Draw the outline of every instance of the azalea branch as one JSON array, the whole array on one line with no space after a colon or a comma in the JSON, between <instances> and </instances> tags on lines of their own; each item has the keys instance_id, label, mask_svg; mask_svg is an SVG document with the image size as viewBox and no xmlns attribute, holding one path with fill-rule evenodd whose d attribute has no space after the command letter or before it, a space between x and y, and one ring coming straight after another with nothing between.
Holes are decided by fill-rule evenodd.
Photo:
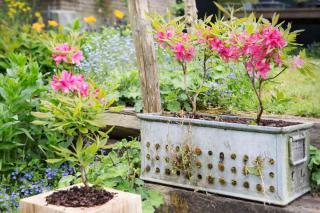
<instances>
[{"instance_id":1,"label":"azalea branch","mask_svg":"<svg viewBox=\"0 0 320 213\"><path fill-rule=\"evenodd\" d=\"M252 78L249 73L250 72L246 72L247 76L248 77L250 81L255 94L258 100L258 113L256 119L256 124L259 125L261 121L261 117L263 113L264 109L262 99L262 89L263 79L259 78L259 81L258 90L257 87L255 79L255 74L256 73L252 72L253 74Z\"/></svg>"},{"instance_id":2,"label":"azalea branch","mask_svg":"<svg viewBox=\"0 0 320 213\"><path fill-rule=\"evenodd\" d=\"M276 78L286 71L286 69L289 67L285 66L284 67L279 73L274 76L263 80L263 81L267 81L272 80Z\"/></svg>"}]
</instances>

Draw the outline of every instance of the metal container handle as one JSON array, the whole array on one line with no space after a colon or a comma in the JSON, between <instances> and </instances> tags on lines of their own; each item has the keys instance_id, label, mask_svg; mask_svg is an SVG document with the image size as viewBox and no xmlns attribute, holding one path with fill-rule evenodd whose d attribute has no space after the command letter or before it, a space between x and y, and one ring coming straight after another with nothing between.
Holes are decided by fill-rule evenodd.
<instances>
[{"instance_id":1,"label":"metal container handle","mask_svg":"<svg viewBox=\"0 0 320 213\"><path fill-rule=\"evenodd\" d=\"M306 138L304 134L298 134L300 135L290 136L289 137L289 157L290 163L294 166L301 164L307 161L307 147ZM303 153L303 157L304 158L294 159L294 152L298 151L293 148L295 142L296 143L303 143L302 150L301 150Z\"/></svg>"}]
</instances>

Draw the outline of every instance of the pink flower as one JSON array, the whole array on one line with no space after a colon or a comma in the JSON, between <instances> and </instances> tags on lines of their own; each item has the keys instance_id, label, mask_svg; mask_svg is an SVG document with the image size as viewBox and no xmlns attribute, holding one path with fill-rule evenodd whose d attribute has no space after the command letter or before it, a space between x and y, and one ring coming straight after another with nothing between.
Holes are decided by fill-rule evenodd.
<instances>
[{"instance_id":1,"label":"pink flower","mask_svg":"<svg viewBox=\"0 0 320 213\"><path fill-rule=\"evenodd\" d=\"M173 37L174 31L170 29L168 29L165 34L166 39L169 39Z\"/></svg>"},{"instance_id":2,"label":"pink flower","mask_svg":"<svg viewBox=\"0 0 320 213\"><path fill-rule=\"evenodd\" d=\"M258 75L259 76L265 79L267 78L267 74L270 70L270 66L269 62L265 61L258 61L255 66L257 66L254 68L256 68Z\"/></svg>"},{"instance_id":3,"label":"pink flower","mask_svg":"<svg viewBox=\"0 0 320 213\"><path fill-rule=\"evenodd\" d=\"M65 44L61 44L55 47L55 50L58 51L62 51L66 52L71 51L71 48L68 43L63 43Z\"/></svg>"},{"instance_id":4,"label":"pink flower","mask_svg":"<svg viewBox=\"0 0 320 213\"><path fill-rule=\"evenodd\" d=\"M53 77L53 81L51 82L51 86L55 92L59 91L60 90L64 93L68 93L72 88L70 83L71 77L72 79L72 74L64 70L61 74L60 79L55 74Z\"/></svg>"},{"instance_id":5,"label":"pink flower","mask_svg":"<svg viewBox=\"0 0 320 213\"><path fill-rule=\"evenodd\" d=\"M57 65L61 63L62 61L67 62L68 62L68 56L64 54L57 54L53 53L52 55L53 59L56 63Z\"/></svg>"},{"instance_id":6,"label":"pink flower","mask_svg":"<svg viewBox=\"0 0 320 213\"><path fill-rule=\"evenodd\" d=\"M162 45L163 41L164 43L165 33L160 31L156 33L156 39L159 44Z\"/></svg>"},{"instance_id":7,"label":"pink flower","mask_svg":"<svg viewBox=\"0 0 320 213\"><path fill-rule=\"evenodd\" d=\"M208 41L209 41L209 45L210 49L220 50L220 49L224 48L224 46L221 40L216 37L212 37L214 38L209 38Z\"/></svg>"},{"instance_id":8,"label":"pink flower","mask_svg":"<svg viewBox=\"0 0 320 213\"><path fill-rule=\"evenodd\" d=\"M282 36L280 30L272 26L270 26L265 28L264 28L262 33L263 35L265 45L268 46L269 49L278 48L283 48L286 44L286 42Z\"/></svg>"},{"instance_id":9,"label":"pink flower","mask_svg":"<svg viewBox=\"0 0 320 213\"><path fill-rule=\"evenodd\" d=\"M298 55L296 56L294 56L292 63L293 69L298 69L302 68L302 67L304 64L305 63L303 59Z\"/></svg>"},{"instance_id":10,"label":"pink flower","mask_svg":"<svg viewBox=\"0 0 320 213\"><path fill-rule=\"evenodd\" d=\"M86 82L83 83L79 86L78 91L80 92L81 96L86 97L89 95L89 87L88 83L84 83Z\"/></svg>"},{"instance_id":11,"label":"pink flower","mask_svg":"<svg viewBox=\"0 0 320 213\"><path fill-rule=\"evenodd\" d=\"M184 57L184 54L185 48L183 44L179 42L178 42L174 45L173 50L175 54L176 59L179 61L183 61Z\"/></svg>"},{"instance_id":12,"label":"pink flower","mask_svg":"<svg viewBox=\"0 0 320 213\"><path fill-rule=\"evenodd\" d=\"M64 70L61 74L60 78L56 75L53 76L53 79L51 83L51 86L55 92L58 92L59 90L63 93L67 93L72 92L79 93L84 97L88 96L89 92L89 87L88 83L85 82L84 77L83 75L74 75Z\"/></svg>"},{"instance_id":13,"label":"pink flower","mask_svg":"<svg viewBox=\"0 0 320 213\"><path fill-rule=\"evenodd\" d=\"M188 46L190 47L185 50L184 59L189 62L191 61L194 56L195 52L195 48L192 46Z\"/></svg>"},{"instance_id":14,"label":"pink flower","mask_svg":"<svg viewBox=\"0 0 320 213\"><path fill-rule=\"evenodd\" d=\"M80 61L84 59L84 58L81 51L78 51L72 55L72 62L73 64L77 64L80 65Z\"/></svg>"}]
</instances>

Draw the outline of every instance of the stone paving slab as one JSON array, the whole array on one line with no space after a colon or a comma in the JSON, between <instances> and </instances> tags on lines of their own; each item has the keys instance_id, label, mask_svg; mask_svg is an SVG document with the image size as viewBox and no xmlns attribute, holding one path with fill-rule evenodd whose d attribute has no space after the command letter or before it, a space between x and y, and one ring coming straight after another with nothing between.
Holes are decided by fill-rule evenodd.
<instances>
[{"instance_id":1,"label":"stone paving slab","mask_svg":"<svg viewBox=\"0 0 320 213\"><path fill-rule=\"evenodd\" d=\"M157 213L320 213L320 198L311 196L309 193L301 197L287 206L283 207L276 206L255 202L239 199L200 192L196 192L184 189L149 183L148 182L147 187L161 191L164 195L165 203L161 207L157 209Z\"/></svg>"}]
</instances>

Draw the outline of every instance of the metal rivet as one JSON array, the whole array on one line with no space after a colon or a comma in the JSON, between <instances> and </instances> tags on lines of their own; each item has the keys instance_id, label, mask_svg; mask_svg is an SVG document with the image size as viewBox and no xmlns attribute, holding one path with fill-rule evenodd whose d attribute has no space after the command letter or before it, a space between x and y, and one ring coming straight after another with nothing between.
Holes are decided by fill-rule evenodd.
<instances>
[{"instance_id":1,"label":"metal rivet","mask_svg":"<svg viewBox=\"0 0 320 213\"><path fill-rule=\"evenodd\" d=\"M213 166L210 162L208 165L208 169L212 169L213 167Z\"/></svg>"},{"instance_id":2,"label":"metal rivet","mask_svg":"<svg viewBox=\"0 0 320 213\"><path fill-rule=\"evenodd\" d=\"M274 159L270 159L269 161L270 165L274 165L275 161Z\"/></svg>"},{"instance_id":3,"label":"metal rivet","mask_svg":"<svg viewBox=\"0 0 320 213\"><path fill-rule=\"evenodd\" d=\"M160 148L160 144L156 144L155 147L156 151L157 150Z\"/></svg>"},{"instance_id":4,"label":"metal rivet","mask_svg":"<svg viewBox=\"0 0 320 213\"><path fill-rule=\"evenodd\" d=\"M160 157L158 155L154 158L157 160L160 160Z\"/></svg>"},{"instance_id":5,"label":"metal rivet","mask_svg":"<svg viewBox=\"0 0 320 213\"><path fill-rule=\"evenodd\" d=\"M224 153L222 152L221 151L219 155L220 161L221 163L224 159Z\"/></svg>"},{"instance_id":6,"label":"metal rivet","mask_svg":"<svg viewBox=\"0 0 320 213\"><path fill-rule=\"evenodd\" d=\"M270 186L269 189L270 192L274 192L275 191L275 187L274 186Z\"/></svg>"},{"instance_id":7,"label":"metal rivet","mask_svg":"<svg viewBox=\"0 0 320 213\"><path fill-rule=\"evenodd\" d=\"M237 181L236 180L232 180L231 182L233 186L236 186L237 185Z\"/></svg>"},{"instance_id":8,"label":"metal rivet","mask_svg":"<svg viewBox=\"0 0 320 213\"><path fill-rule=\"evenodd\" d=\"M151 170L150 166L148 166L150 165L146 166L145 171L148 172Z\"/></svg>"},{"instance_id":9,"label":"metal rivet","mask_svg":"<svg viewBox=\"0 0 320 213\"><path fill-rule=\"evenodd\" d=\"M200 174L197 175L198 179L202 180L200 179L202 179L202 175Z\"/></svg>"},{"instance_id":10,"label":"metal rivet","mask_svg":"<svg viewBox=\"0 0 320 213\"><path fill-rule=\"evenodd\" d=\"M245 181L243 184L243 187L246 188L250 188L250 186L249 182Z\"/></svg>"},{"instance_id":11,"label":"metal rivet","mask_svg":"<svg viewBox=\"0 0 320 213\"><path fill-rule=\"evenodd\" d=\"M218 166L218 167L220 171L224 171L225 168L223 163L219 163Z\"/></svg>"},{"instance_id":12,"label":"metal rivet","mask_svg":"<svg viewBox=\"0 0 320 213\"><path fill-rule=\"evenodd\" d=\"M199 168L201 168L202 165L200 161L197 161L196 163L196 167Z\"/></svg>"},{"instance_id":13,"label":"metal rivet","mask_svg":"<svg viewBox=\"0 0 320 213\"><path fill-rule=\"evenodd\" d=\"M150 146L150 142L147 142L146 144L146 148L147 146L149 148Z\"/></svg>"},{"instance_id":14,"label":"metal rivet","mask_svg":"<svg viewBox=\"0 0 320 213\"><path fill-rule=\"evenodd\" d=\"M249 156L248 155L244 155L243 158L243 160L245 163L249 160Z\"/></svg>"},{"instance_id":15,"label":"metal rivet","mask_svg":"<svg viewBox=\"0 0 320 213\"><path fill-rule=\"evenodd\" d=\"M208 155L210 156L214 153L212 151L208 151Z\"/></svg>"},{"instance_id":16,"label":"metal rivet","mask_svg":"<svg viewBox=\"0 0 320 213\"><path fill-rule=\"evenodd\" d=\"M222 185L226 185L226 182L224 178L219 178L219 183Z\"/></svg>"},{"instance_id":17,"label":"metal rivet","mask_svg":"<svg viewBox=\"0 0 320 213\"><path fill-rule=\"evenodd\" d=\"M270 172L269 175L271 178L274 178L275 174L272 172Z\"/></svg>"},{"instance_id":18,"label":"metal rivet","mask_svg":"<svg viewBox=\"0 0 320 213\"><path fill-rule=\"evenodd\" d=\"M261 184L257 184L256 186L256 190L260 192L262 191L262 185Z\"/></svg>"},{"instance_id":19,"label":"metal rivet","mask_svg":"<svg viewBox=\"0 0 320 213\"><path fill-rule=\"evenodd\" d=\"M180 151L180 147L178 146L176 146L175 150L176 148L176 152L179 152Z\"/></svg>"},{"instance_id":20,"label":"metal rivet","mask_svg":"<svg viewBox=\"0 0 320 213\"><path fill-rule=\"evenodd\" d=\"M156 171L156 173L160 173L160 170L157 166Z\"/></svg>"},{"instance_id":21,"label":"metal rivet","mask_svg":"<svg viewBox=\"0 0 320 213\"><path fill-rule=\"evenodd\" d=\"M180 176L180 171L178 169L176 172L177 177L178 176Z\"/></svg>"},{"instance_id":22,"label":"metal rivet","mask_svg":"<svg viewBox=\"0 0 320 213\"><path fill-rule=\"evenodd\" d=\"M147 154L146 157L149 161L151 157L150 158L150 154Z\"/></svg>"},{"instance_id":23,"label":"metal rivet","mask_svg":"<svg viewBox=\"0 0 320 213\"><path fill-rule=\"evenodd\" d=\"M197 147L196 149L195 147L195 154L199 156L202 154L202 150L201 149Z\"/></svg>"},{"instance_id":24,"label":"metal rivet","mask_svg":"<svg viewBox=\"0 0 320 213\"><path fill-rule=\"evenodd\" d=\"M234 153L232 153L230 157L231 157L231 159L235 160L236 158L236 154Z\"/></svg>"},{"instance_id":25,"label":"metal rivet","mask_svg":"<svg viewBox=\"0 0 320 213\"><path fill-rule=\"evenodd\" d=\"M165 148L168 152L169 149L169 145L166 145Z\"/></svg>"},{"instance_id":26,"label":"metal rivet","mask_svg":"<svg viewBox=\"0 0 320 213\"><path fill-rule=\"evenodd\" d=\"M165 174L168 175L172 174L171 173L171 170L168 168L165 169Z\"/></svg>"},{"instance_id":27,"label":"metal rivet","mask_svg":"<svg viewBox=\"0 0 320 213\"><path fill-rule=\"evenodd\" d=\"M236 173L237 171L236 167L232 167L231 170L232 173Z\"/></svg>"},{"instance_id":28,"label":"metal rivet","mask_svg":"<svg viewBox=\"0 0 320 213\"><path fill-rule=\"evenodd\" d=\"M214 177L210 175L208 177L207 175L207 180L209 184L213 184L214 182Z\"/></svg>"}]
</instances>

